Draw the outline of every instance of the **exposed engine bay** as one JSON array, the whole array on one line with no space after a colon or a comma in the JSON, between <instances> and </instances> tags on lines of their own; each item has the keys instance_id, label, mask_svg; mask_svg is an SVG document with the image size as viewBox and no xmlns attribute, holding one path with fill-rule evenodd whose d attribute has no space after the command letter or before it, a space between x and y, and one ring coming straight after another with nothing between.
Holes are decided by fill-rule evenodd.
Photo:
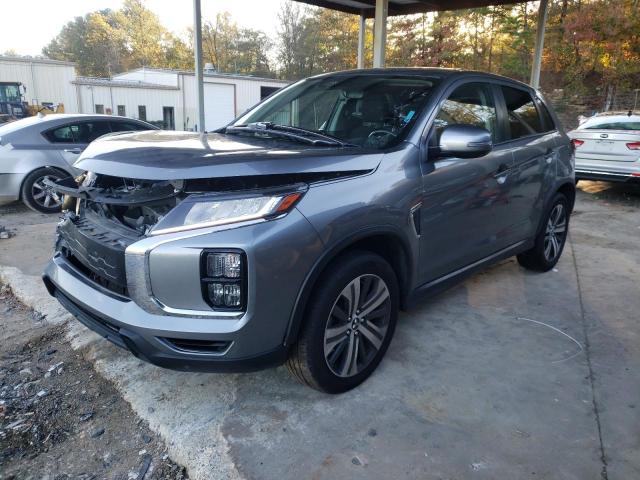
<instances>
[{"instance_id":1,"label":"exposed engine bay","mask_svg":"<svg viewBox=\"0 0 640 480\"><path fill-rule=\"evenodd\" d=\"M101 218L115 222L129 229L138 236L145 236L168 213L191 194L243 192L303 183L312 183L336 179L366 173L365 171L353 171L349 172L326 172L270 175L166 181L159 181L131 179L88 173L75 179L70 177L60 180L52 185L57 191L65 196L63 210L67 211L66 215L72 218L89 215L94 218Z\"/></svg>"}]
</instances>

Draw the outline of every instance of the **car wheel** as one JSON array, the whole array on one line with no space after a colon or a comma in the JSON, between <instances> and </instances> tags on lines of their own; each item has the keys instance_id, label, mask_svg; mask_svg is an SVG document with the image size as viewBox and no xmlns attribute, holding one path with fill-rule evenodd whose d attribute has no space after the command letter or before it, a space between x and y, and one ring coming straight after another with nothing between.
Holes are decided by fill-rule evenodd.
<instances>
[{"instance_id":1,"label":"car wheel","mask_svg":"<svg viewBox=\"0 0 640 480\"><path fill-rule=\"evenodd\" d=\"M28 207L35 211L45 213L55 213L60 211L64 197L54 191L43 182L47 179L54 180L63 178L64 174L56 169L50 168L42 168L32 172L26 176L21 189L21 198Z\"/></svg>"},{"instance_id":2,"label":"car wheel","mask_svg":"<svg viewBox=\"0 0 640 480\"><path fill-rule=\"evenodd\" d=\"M534 247L529 250L518 255L517 258L520 265L531 270L544 272L553 268L558 262L564 247L568 233L569 219L569 204L567 198L562 194L558 193L554 198L545 216L543 225L536 237Z\"/></svg>"},{"instance_id":3,"label":"car wheel","mask_svg":"<svg viewBox=\"0 0 640 480\"><path fill-rule=\"evenodd\" d=\"M329 393L340 393L352 389L367 379L376 368L386 351L393 335L397 319L399 303L399 290L397 278L392 268L382 257L369 252L357 251L342 255L330 265L317 282L317 288L306 307L306 322L297 342L293 347L287 365L290 371L300 382L318 390Z\"/></svg>"}]
</instances>

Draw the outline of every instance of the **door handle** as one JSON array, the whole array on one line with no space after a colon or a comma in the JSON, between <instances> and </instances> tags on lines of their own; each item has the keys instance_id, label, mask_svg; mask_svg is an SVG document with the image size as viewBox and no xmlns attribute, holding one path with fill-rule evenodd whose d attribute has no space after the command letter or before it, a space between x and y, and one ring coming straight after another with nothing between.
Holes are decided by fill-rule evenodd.
<instances>
[{"instance_id":1,"label":"door handle","mask_svg":"<svg viewBox=\"0 0 640 480\"><path fill-rule=\"evenodd\" d=\"M509 165L505 164L506 163L501 163L498 167L496 171L494 172L493 176L497 181L499 184L503 184L505 181L510 169Z\"/></svg>"},{"instance_id":2,"label":"door handle","mask_svg":"<svg viewBox=\"0 0 640 480\"><path fill-rule=\"evenodd\" d=\"M82 153L82 149L78 148L72 148L68 149L64 149L64 152L75 154L79 154Z\"/></svg>"}]
</instances>

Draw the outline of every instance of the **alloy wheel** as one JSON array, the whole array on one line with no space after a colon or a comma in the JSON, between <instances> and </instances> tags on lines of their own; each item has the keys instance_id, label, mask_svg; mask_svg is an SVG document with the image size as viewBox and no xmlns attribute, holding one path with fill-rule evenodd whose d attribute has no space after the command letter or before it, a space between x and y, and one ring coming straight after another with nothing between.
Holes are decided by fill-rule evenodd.
<instances>
[{"instance_id":1,"label":"alloy wheel","mask_svg":"<svg viewBox=\"0 0 640 480\"><path fill-rule=\"evenodd\" d=\"M32 198L37 204L48 209L56 208L62 205L62 196L60 195L43 182L50 180L57 180L49 175L45 175L38 178L33 182L31 189Z\"/></svg>"},{"instance_id":2,"label":"alloy wheel","mask_svg":"<svg viewBox=\"0 0 640 480\"><path fill-rule=\"evenodd\" d=\"M544 244L544 253L545 259L549 262L553 262L559 255L566 235L567 227L567 221L565 209L563 204L559 203L551 210L545 231Z\"/></svg>"},{"instance_id":3,"label":"alloy wheel","mask_svg":"<svg viewBox=\"0 0 640 480\"><path fill-rule=\"evenodd\" d=\"M371 274L364 274L354 279L343 289L334 303L329 315L325 329L324 342L324 353L327 364L333 373L341 377L351 377L363 371L371 362L382 346L388 330L391 316L391 299L389 289L386 284L379 276Z\"/></svg>"}]
</instances>

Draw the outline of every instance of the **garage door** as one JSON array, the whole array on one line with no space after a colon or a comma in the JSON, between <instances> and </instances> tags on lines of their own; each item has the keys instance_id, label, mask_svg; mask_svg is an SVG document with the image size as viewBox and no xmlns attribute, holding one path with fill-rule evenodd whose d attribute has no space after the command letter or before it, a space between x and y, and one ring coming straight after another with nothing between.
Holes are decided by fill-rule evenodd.
<instances>
[{"instance_id":1,"label":"garage door","mask_svg":"<svg viewBox=\"0 0 640 480\"><path fill-rule=\"evenodd\" d=\"M206 130L210 131L223 126L235 118L235 112L234 85L204 83L204 95Z\"/></svg>"}]
</instances>

